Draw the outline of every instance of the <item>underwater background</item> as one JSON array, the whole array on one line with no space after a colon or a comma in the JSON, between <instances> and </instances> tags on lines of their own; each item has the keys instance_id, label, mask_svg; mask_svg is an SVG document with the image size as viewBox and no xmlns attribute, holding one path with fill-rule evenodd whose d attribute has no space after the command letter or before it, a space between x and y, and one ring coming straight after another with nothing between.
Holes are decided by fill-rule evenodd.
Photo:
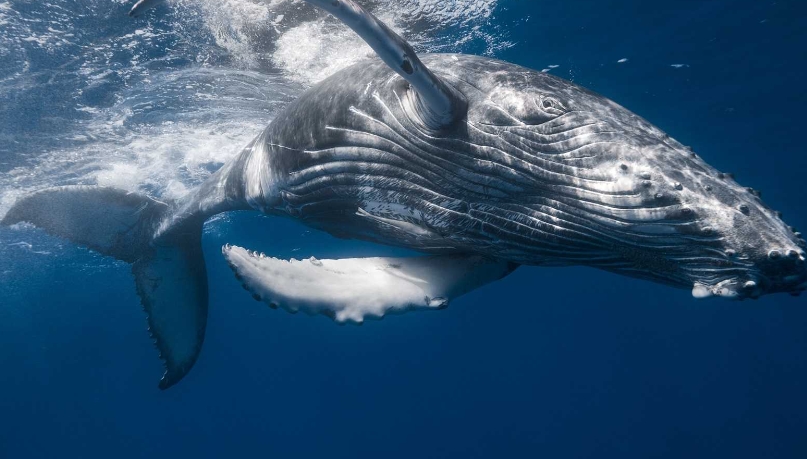
<instances>
[{"instance_id":1,"label":"underwater background","mask_svg":"<svg viewBox=\"0 0 807 459\"><path fill-rule=\"evenodd\" d=\"M459 458L650 458L807 458L807 306L805 299L775 294L753 302L695 301L688 292L584 268L520 268L512 275L457 300L445 311L412 313L358 326L338 326L327 319L270 310L243 291L220 255L223 243L237 244L282 258L328 258L394 254L400 251L361 242L337 240L291 221L233 212L207 222L203 241L210 282L210 310L204 350L191 374L167 392L156 387L163 369L149 338L129 266L28 227L0 228L0 458L96 457ZM351 31L298 0L184 0L165 3L136 20L125 15L133 3L120 0L0 0L0 217L23 194L49 186L98 183L169 199L181 196L232 157L304 89L372 53ZM421 51L482 54L562 76L607 96L694 148L708 163L763 191L765 201L796 227L807 227L807 87L807 4L802 0L563 1L489 0L369 0L361 1Z\"/></svg>"}]
</instances>

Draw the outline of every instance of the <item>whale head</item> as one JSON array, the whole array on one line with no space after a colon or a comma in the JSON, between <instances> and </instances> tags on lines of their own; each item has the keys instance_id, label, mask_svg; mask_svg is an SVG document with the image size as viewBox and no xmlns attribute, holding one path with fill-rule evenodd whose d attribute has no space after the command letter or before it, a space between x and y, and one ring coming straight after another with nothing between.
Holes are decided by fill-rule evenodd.
<instances>
[{"instance_id":1,"label":"whale head","mask_svg":"<svg viewBox=\"0 0 807 459\"><path fill-rule=\"evenodd\" d=\"M539 72L495 70L473 74L473 88L464 91L479 92L469 98L468 124L484 144L510 150L511 157L530 162L529 171L537 186L522 193L520 200L532 203L528 218L541 220L542 230L558 241L558 257L567 257L569 264L583 264L692 290L695 298L718 297L745 299L778 292L800 294L807 280L805 243L800 234L783 222L780 215L763 203L759 192L739 185L732 176L709 166L698 154L629 110L600 95L562 79Z\"/></svg>"}]
</instances>

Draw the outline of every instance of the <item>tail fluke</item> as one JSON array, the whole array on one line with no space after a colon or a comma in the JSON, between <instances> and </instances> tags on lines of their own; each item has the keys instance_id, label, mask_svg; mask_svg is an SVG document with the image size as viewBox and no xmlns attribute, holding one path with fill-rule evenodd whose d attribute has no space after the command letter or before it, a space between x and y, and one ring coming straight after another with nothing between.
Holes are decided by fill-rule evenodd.
<instances>
[{"instance_id":1,"label":"tail fluke","mask_svg":"<svg viewBox=\"0 0 807 459\"><path fill-rule=\"evenodd\" d=\"M166 371L159 383L160 389L166 389L180 380L188 373L198 357L204 339L208 309L208 294L206 270L201 248L201 227L198 235L193 239L171 244L156 244L149 256L135 262L132 268L138 293L147 315L149 331L160 353L160 357L164 362Z\"/></svg>"},{"instance_id":2,"label":"tail fluke","mask_svg":"<svg viewBox=\"0 0 807 459\"><path fill-rule=\"evenodd\" d=\"M50 189L33 194L16 202L0 223L5 226L23 222L28 222L56 236L62 237L98 252L132 264L138 294L147 314L149 329L167 370L160 382L160 388L165 389L179 381L195 363L204 338L207 313L207 279L201 247L201 220L195 219L170 234L154 240L155 230L170 210L170 206L145 196L104 187L71 186Z\"/></svg>"},{"instance_id":3,"label":"tail fluke","mask_svg":"<svg viewBox=\"0 0 807 459\"><path fill-rule=\"evenodd\" d=\"M167 205L144 196L110 188L83 186L70 186L47 189L18 200L5 216L1 223L6 226L21 222L28 222L53 235L64 238L103 254L131 263L137 260L148 248L153 227L167 211Z\"/></svg>"}]
</instances>

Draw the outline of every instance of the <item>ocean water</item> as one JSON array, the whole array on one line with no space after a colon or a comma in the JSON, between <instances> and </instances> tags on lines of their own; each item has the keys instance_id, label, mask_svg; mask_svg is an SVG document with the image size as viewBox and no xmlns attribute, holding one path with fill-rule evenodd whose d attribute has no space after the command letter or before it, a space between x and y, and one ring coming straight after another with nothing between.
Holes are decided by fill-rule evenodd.
<instances>
[{"instance_id":1,"label":"ocean water","mask_svg":"<svg viewBox=\"0 0 807 459\"><path fill-rule=\"evenodd\" d=\"M695 301L688 292L584 268L526 268L457 300L445 311L404 314L358 327L270 309L245 294L219 254L223 243L237 244L283 258L336 257L390 254L390 249L362 242L338 240L293 222L234 212L207 222L203 241L210 283L210 312L204 349L191 374L167 392L156 388L162 368L149 338L128 265L29 228L0 228L0 458L96 457L461 458L671 458L690 457L807 458L807 310L804 299L772 294L754 302ZM181 0L167 2L135 21L125 15L132 3L121 0L0 0L0 217L23 194L49 186L100 183L167 199L182 196L234 155L302 91L329 75L371 53L351 32L298 0ZM713 166L736 174L741 184L758 188L791 225L807 228L805 124L807 120L807 5L802 1L703 0L667 1L374 0L362 2L423 52L460 52L486 55L556 74L610 97L697 150Z\"/></svg>"}]
</instances>

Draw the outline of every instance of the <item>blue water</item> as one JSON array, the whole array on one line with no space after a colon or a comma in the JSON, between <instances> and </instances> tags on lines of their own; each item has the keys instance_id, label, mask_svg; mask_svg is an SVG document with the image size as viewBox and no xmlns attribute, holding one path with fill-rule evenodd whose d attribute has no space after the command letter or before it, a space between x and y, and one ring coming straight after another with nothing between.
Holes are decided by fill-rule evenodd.
<instances>
[{"instance_id":1,"label":"blue water","mask_svg":"<svg viewBox=\"0 0 807 459\"><path fill-rule=\"evenodd\" d=\"M456 301L445 311L400 315L360 327L335 325L331 320L271 310L244 293L219 254L222 243L238 244L281 257L337 257L392 253L383 247L335 239L293 223L236 212L207 223L203 242L210 280L210 313L204 350L193 372L165 393L156 388L162 369L149 339L128 266L29 228L0 230L0 458L95 457L564 458L807 457L807 310L804 299L775 294L754 302L694 301L688 292L583 268L525 269ZM167 3L137 22L125 16L128 4L111 0L0 0L0 216L23 193L49 186L81 183L110 185L168 198L180 196L231 157L302 90L358 57L352 37L309 9L283 0L190 1ZM802 1L477 1L383 0L372 8L422 50L486 54L565 77L614 99L692 147L717 168L735 173L742 184L763 190L765 200L796 227L807 227L804 128L807 118L807 5Z\"/></svg>"}]
</instances>

